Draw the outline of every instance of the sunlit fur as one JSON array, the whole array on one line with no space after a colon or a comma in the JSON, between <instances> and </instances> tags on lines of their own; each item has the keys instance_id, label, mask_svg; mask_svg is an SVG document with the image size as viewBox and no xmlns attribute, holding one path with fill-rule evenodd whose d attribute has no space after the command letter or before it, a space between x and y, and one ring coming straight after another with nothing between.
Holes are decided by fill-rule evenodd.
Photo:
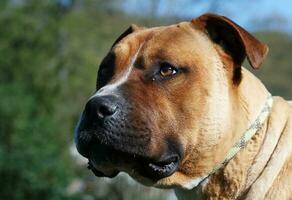
<instances>
[{"instance_id":1,"label":"sunlit fur","mask_svg":"<svg viewBox=\"0 0 292 200\"><path fill-rule=\"evenodd\" d=\"M223 51L221 47L213 42L202 28L194 26L191 22L184 22L177 25L147 29L139 29L124 38L113 47L116 58L114 75L108 84L112 86L118 83L119 87L127 97L128 101L132 103L134 109L128 117L133 120L133 124L140 125L149 130L151 141L145 146L144 153L153 157L158 157L165 151L165 138L174 138L182 145L184 154L178 170L173 174L156 182L141 176L130 168L122 168L139 182L157 187L172 188L183 188L192 181L201 179L206 176L215 165L223 160L227 152L256 118L266 99L268 92L262 83L246 69L242 67L242 79L239 85L233 83L233 67L232 58ZM286 144L289 139L291 142L292 126L292 112L286 101L276 97L274 107L270 118L243 151L239 153L223 168L210 178L199 189L205 198L214 199L232 199L240 196L247 186L251 188L247 195L247 199L263 199L254 197L272 198L279 187L284 187L282 197L291 197L291 145ZM185 67L189 70L170 80L160 81L145 78L145 73L159 61L166 61L178 66ZM134 61L142 57L144 61L144 69L136 68ZM271 150L275 148L278 140L283 143L271 158ZM267 172L263 170L269 159L273 159L267 164L272 166ZM285 179L284 176L289 176L290 180ZM269 177L268 173L272 173L274 176ZM105 91L110 87L105 85ZM126 73L126 79L122 78Z\"/></svg>"}]
</instances>

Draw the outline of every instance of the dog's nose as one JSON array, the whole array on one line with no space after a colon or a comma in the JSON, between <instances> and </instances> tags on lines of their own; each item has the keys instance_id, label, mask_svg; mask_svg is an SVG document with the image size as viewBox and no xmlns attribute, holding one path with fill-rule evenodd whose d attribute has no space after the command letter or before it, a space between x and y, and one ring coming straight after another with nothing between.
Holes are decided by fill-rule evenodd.
<instances>
[{"instance_id":1,"label":"dog's nose","mask_svg":"<svg viewBox=\"0 0 292 200\"><path fill-rule=\"evenodd\" d=\"M87 103L85 107L85 113L89 116L93 118L103 119L111 116L115 114L113 113L116 113L118 105L118 101L116 97L112 95L108 95L106 96L99 96L91 98Z\"/></svg>"}]
</instances>

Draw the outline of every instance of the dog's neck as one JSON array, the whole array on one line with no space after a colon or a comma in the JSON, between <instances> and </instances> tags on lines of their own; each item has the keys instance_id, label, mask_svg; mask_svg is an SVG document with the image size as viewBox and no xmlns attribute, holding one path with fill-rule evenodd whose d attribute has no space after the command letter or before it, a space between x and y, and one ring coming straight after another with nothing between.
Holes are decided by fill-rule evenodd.
<instances>
[{"instance_id":1,"label":"dog's neck","mask_svg":"<svg viewBox=\"0 0 292 200\"><path fill-rule=\"evenodd\" d=\"M214 174L210 176L196 187L191 190L177 189L175 190L176 194L179 199L205 199L202 197L217 194L228 196L226 198L236 197L241 192L245 190L250 185L246 185L246 177L252 175L248 174L253 160L257 154L265 135L265 131L267 124L266 120L261 129L257 132L252 141L249 141L246 147L241 151L226 165L220 169ZM260 80L247 70L243 68L242 72L243 76L242 80L239 86L238 91L234 98L239 98L233 102L238 102L238 105L233 105L236 110L234 118L236 126L234 135L235 141L238 140L247 129L249 125L253 123L256 119L266 101L269 93ZM258 170L258 173L253 174L254 177L248 177L252 180L256 178L262 170ZM253 152L247 151L251 146L254 151ZM224 185L222 185L222 181L224 181Z\"/></svg>"},{"instance_id":2,"label":"dog's neck","mask_svg":"<svg viewBox=\"0 0 292 200\"><path fill-rule=\"evenodd\" d=\"M237 118L239 122L243 127L240 128L244 130L247 128L246 125L252 123L256 118L261 109L264 104L269 93L261 81L245 68L242 68L242 72L243 76L242 81L238 87L238 99L239 97L238 105L240 114L240 116L238 112L238 118Z\"/></svg>"}]
</instances>

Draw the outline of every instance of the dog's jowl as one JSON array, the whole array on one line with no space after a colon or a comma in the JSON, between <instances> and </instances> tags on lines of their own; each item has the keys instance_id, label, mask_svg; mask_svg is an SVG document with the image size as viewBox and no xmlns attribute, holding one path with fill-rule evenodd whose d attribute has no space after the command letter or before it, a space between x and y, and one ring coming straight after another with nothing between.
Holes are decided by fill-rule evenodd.
<instances>
[{"instance_id":1,"label":"dog's jowl","mask_svg":"<svg viewBox=\"0 0 292 200\"><path fill-rule=\"evenodd\" d=\"M95 94L89 98L76 128L75 141L79 153L88 159L90 167L97 177L113 177L123 170L136 180L145 185L162 188L174 188L178 198L187 199L199 198L204 199L292 199L292 158L291 154L292 128L292 107L282 97L272 97L260 80L241 65L246 57L253 69L259 69L268 52L268 47L238 25L225 17L212 14L206 14L190 21L164 27L144 28L133 25L129 28L115 41L108 54L101 63L98 74Z\"/></svg>"}]
</instances>

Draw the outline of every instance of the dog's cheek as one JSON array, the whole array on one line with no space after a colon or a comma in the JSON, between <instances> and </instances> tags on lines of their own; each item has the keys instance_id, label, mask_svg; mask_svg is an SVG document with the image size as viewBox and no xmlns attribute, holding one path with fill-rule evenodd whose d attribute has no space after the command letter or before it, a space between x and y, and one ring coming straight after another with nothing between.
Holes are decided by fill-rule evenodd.
<instances>
[{"instance_id":1,"label":"dog's cheek","mask_svg":"<svg viewBox=\"0 0 292 200\"><path fill-rule=\"evenodd\" d=\"M135 135L139 137L139 135L149 138L144 144L141 144L141 148L145 149L145 154L149 156L153 156L161 148L159 143L156 141L160 140L154 134L158 133L159 129L156 123L157 117L158 119L157 113L152 104L153 101L146 92L142 92L145 90L140 87L134 81L132 84L128 83L124 84L121 88L121 92L124 97L126 101L125 101L127 105L123 105L127 110L127 114L125 117L126 124L126 128L132 131Z\"/></svg>"},{"instance_id":2,"label":"dog's cheek","mask_svg":"<svg viewBox=\"0 0 292 200\"><path fill-rule=\"evenodd\" d=\"M167 148L167 143L169 137L176 138L179 131L178 121L176 117L174 106L169 97L162 89L151 84L149 85L145 85L139 82L132 81L127 83L123 87L123 95L127 98L127 102L130 104L130 108L128 117L130 120L133 126L138 128L143 132L148 134L151 139L149 145L152 152L151 154L159 155L163 154Z\"/></svg>"}]
</instances>

